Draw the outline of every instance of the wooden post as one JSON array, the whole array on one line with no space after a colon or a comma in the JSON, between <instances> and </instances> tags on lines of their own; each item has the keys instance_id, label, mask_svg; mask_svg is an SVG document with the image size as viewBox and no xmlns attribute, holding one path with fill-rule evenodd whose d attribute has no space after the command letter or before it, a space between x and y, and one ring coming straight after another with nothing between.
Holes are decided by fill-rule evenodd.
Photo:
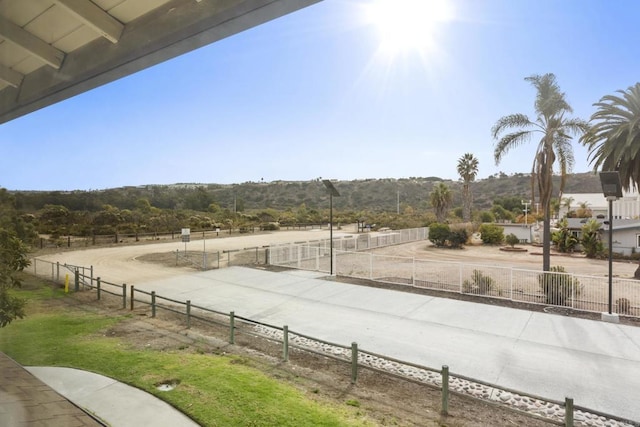
<instances>
[{"instance_id":1,"label":"wooden post","mask_svg":"<svg viewBox=\"0 0 640 427\"><path fill-rule=\"evenodd\" d=\"M565 427L573 427L574 425L574 403L573 398L565 397Z\"/></svg>"},{"instance_id":2,"label":"wooden post","mask_svg":"<svg viewBox=\"0 0 640 427\"><path fill-rule=\"evenodd\" d=\"M130 290L130 311L133 311L134 309L134 294L135 290L134 289L134 285L131 285Z\"/></svg>"},{"instance_id":3,"label":"wooden post","mask_svg":"<svg viewBox=\"0 0 640 427\"><path fill-rule=\"evenodd\" d=\"M192 301L188 300L186 302L186 309L187 325L187 329L190 329L191 325L191 302Z\"/></svg>"},{"instance_id":4,"label":"wooden post","mask_svg":"<svg viewBox=\"0 0 640 427\"><path fill-rule=\"evenodd\" d=\"M101 279L99 276L97 279L97 300L100 300L101 298Z\"/></svg>"},{"instance_id":5,"label":"wooden post","mask_svg":"<svg viewBox=\"0 0 640 427\"><path fill-rule=\"evenodd\" d=\"M230 311L230 336L229 343L231 344L235 344L235 316L234 311Z\"/></svg>"},{"instance_id":6,"label":"wooden post","mask_svg":"<svg viewBox=\"0 0 640 427\"><path fill-rule=\"evenodd\" d=\"M152 318L155 318L156 316L156 295L155 291L152 291L151 294L151 304L152 314Z\"/></svg>"},{"instance_id":7,"label":"wooden post","mask_svg":"<svg viewBox=\"0 0 640 427\"><path fill-rule=\"evenodd\" d=\"M75 292L78 292L79 290L79 271L76 267L75 272Z\"/></svg>"},{"instance_id":8,"label":"wooden post","mask_svg":"<svg viewBox=\"0 0 640 427\"><path fill-rule=\"evenodd\" d=\"M288 350L289 352L288 345L288 326L286 325L284 326L283 327L283 361L287 362L289 359Z\"/></svg>"},{"instance_id":9,"label":"wooden post","mask_svg":"<svg viewBox=\"0 0 640 427\"><path fill-rule=\"evenodd\" d=\"M122 286L122 308L125 309L126 309L126 305L127 289L127 285L123 283Z\"/></svg>"},{"instance_id":10,"label":"wooden post","mask_svg":"<svg viewBox=\"0 0 640 427\"><path fill-rule=\"evenodd\" d=\"M447 365L443 365L441 373L442 375L442 405L441 414L446 416L448 413L449 388L449 369Z\"/></svg>"},{"instance_id":11,"label":"wooden post","mask_svg":"<svg viewBox=\"0 0 640 427\"><path fill-rule=\"evenodd\" d=\"M356 342L353 342L351 348L352 352L351 361L352 368L351 379L351 384L355 384L357 380L358 370L358 346Z\"/></svg>"}]
</instances>

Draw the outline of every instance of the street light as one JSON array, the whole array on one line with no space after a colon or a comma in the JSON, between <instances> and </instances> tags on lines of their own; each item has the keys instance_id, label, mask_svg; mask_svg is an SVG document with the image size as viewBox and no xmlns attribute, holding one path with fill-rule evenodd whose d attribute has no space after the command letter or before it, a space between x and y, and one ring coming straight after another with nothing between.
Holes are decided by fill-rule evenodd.
<instances>
[{"instance_id":1,"label":"street light","mask_svg":"<svg viewBox=\"0 0 640 427\"><path fill-rule=\"evenodd\" d=\"M604 313L602 315L602 320L617 323L619 320L617 314L612 314L612 260L613 230L613 216L612 209L614 201L622 197L622 189L619 174L617 171L606 171L599 174L604 196L608 202L609 217L608 224L609 229L608 236L609 257L608 258L608 314Z\"/></svg>"},{"instance_id":2,"label":"street light","mask_svg":"<svg viewBox=\"0 0 640 427\"><path fill-rule=\"evenodd\" d=\"M333 201L332 203L333 196L339 197L340 195L339 193L333 185L330 180L322 180L323 183L326 189L330 196L330 275L333 275Z\"/></svg>"}]
</instances>

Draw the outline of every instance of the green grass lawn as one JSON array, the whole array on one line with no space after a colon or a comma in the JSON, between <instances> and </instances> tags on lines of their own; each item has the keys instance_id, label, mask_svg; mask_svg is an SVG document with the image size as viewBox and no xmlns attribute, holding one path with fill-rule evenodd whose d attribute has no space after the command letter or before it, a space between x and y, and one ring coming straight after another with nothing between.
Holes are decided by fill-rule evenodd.
<instances>
[{"instance_id":1,"label":"green grass lawn","mask_svg":"<svg viewBox=\"0 0 640 427\"><path fill-rule=\"evenodd\" d=\"M299 389L289 384L275 380L252 366L241 357L191 353L184 351L161 351L133 349L116 337L106 336L104 332L118 322L126 321L127 317L108 317L79 310L65 304L47 304L52 298L71 298L29 278L27 286L16 294L29 299L26 319L18 320L0 330L0 349L21 364L28 366L62 366L82 369L105 375L154 394L176 407L204 426L360 426L376 424L366 420L357 409L349 405L338 405L309 398ZM156 390L157 383L171 379L179 380L178 386L173 391L163 392Z\"/></svg>"}]
</instances>

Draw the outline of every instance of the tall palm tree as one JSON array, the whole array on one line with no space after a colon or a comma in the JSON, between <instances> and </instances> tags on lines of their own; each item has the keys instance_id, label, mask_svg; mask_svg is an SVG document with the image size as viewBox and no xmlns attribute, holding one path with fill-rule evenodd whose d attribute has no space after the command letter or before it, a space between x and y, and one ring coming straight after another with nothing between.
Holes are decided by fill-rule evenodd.
<instances>
[{"instance_id":1,"label":"tall palm tree","mask_svg":"<svg viewBox=\"0 0 640 427\"><path fill-rule=\"evenodd\" d=\"M470 183L474 181L478 172L478 160L470 153L466 153L458 159L457 167L457 171L460 177L463 181L463 189L462 193L463 199L463 220L466 222L470 221L471 217L472 194L470 190Z\"/></svg>"},{"instance_id":2,"label":"tall palm tree","mask_svg":"<svg viewBox=\"0 0 640 427\"><path fill-rule=\"evenodd\" d=\"M590 149L589 158L595 170L618 171L623 187L627 190L640 182L640 82L624 91L619 90L620 96L614 95L608 95L601 98L600 102L594 104L598 109L590 118L591 128L583 136L580 141Z\"/></svg>"},{"instance_id":3,"label":"tall palm tree","mask_svg":"<svg viewBox=\"0 0 640 427\"><path fill-rule=\"evenodd\" d=\"M441 223L445 222L447 216L447 212L452 200L452 194L448 186L441 182L433 188L433 189L430 195L430 200L431 204L434 209L436 216L438 222Z\"/></svg>"},{"instance_id":4,"label":"tall palm tree","mask_svg":"<svg viewBox=\"0 0 640 427\"><path fill-rule=\"evenodd\" d=\"M551 73L541 75L534 75L524 79L534 86L537 92L534 106L536 117L534 121L524 114L513 114L501 117L492 129L492 136L497 141L494 151L494 158L497 166L509 150L530 141L534 134L539 134L540 138L532 165L531 181L532 200L535 204L536 188L544 215L543 240L543 271L550 271L550 212L553 189L552 177L554 172L554 163L558 163L560 177L560 194L562 194L567 174L573 166L574 162L571 135L581 135L587 128L587 123L580 119L567 117L573 111L556 81L555 75ZM516 128L514 132L503 134L506 130Z\"/></svg>"}]
</instances>

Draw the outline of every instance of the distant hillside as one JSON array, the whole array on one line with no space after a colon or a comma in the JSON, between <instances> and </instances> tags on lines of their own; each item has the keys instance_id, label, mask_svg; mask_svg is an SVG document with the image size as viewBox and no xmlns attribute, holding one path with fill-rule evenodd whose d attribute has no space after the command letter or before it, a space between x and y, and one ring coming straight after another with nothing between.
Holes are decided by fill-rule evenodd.
<instances>
[{"instance_id":1,"label":"distant hillside","mask_svg":"<svg viewBox=\"0 0 640 427\"><path fill-rule=\"evenodd\" d=\"M99 211L107 204L122 209L135 209L140 198L148 200L152 206L164 209L181 209L206 210L212 202L225 209L238 211L271 208L282 210L299 207L303 203L310 209L322 209L328 206L328 196L320 180L308 181L277 181L265 183L250 182L226 185L214 184L197 184L151 185L136 187L127 187L96 191L48 191L12 192L16 197L19 209L24 212L36 212L46 204L61 205L76 211ZM454 207L461 205L461 182L432 177L402 179L370 179L347 181L337 181L333 184L342 195L333 199L336 209L357 211L362 210L396 212L399 200L401 208L410 206L417 210L429 208L429 195L436 182L443 182L450 187L454 195ZM476 181L472 185L475 209L489 209L494 199L505 197L519 197L530 200L530 177L527 173L508 176L503 174ZM571 174L567 180L565 193L601 192L598 175L591 173ZM560 180L557 176L554 189L556 194Z\"/></svg>"}]
</instances>

